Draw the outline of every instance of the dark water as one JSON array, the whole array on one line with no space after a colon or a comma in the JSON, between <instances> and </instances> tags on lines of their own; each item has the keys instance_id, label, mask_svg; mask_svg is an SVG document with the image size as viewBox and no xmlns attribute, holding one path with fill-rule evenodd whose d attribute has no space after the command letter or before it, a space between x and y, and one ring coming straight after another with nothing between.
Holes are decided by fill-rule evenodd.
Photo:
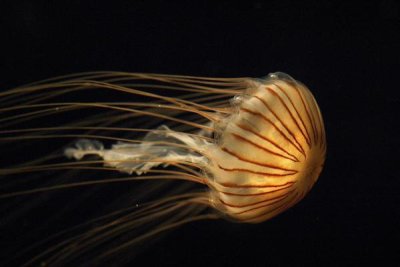
<instances>
[{"instance_id":1,"label":"dark water","mask_svg":"<svg viewBox=\"0 0 400 267\"><path fill-rule=\"evenodd\" d=\"M395 261L399 254L398 244L400 219L398 204L400 203L398 119L400 99L397 77L399 66L400 5L393 0L362 3L335 3L331 1L314 1L305 3L286 1L247 1L241 5L228 2L173 3L158 1L93 1L66 3L43 1L6 1L2 3L0 65L1 71L0 86L3 90L29 82L63 74L97 70L113 70L226 77L246 76L261 77L270 72L284 71L309 86L319 103L326 124L328 143L327 161L319 181L309 195L295 207L274 219L259 225L243 225L220 221L189 224L148 247L136 260L136 266L157 266L171 264L186 266L291 266L295 264L314 266L348 266L374 261ZM6 247L18 247L23 243L42 238L45 234L85 218L87 212L95 203L109 202L124 189L115 186L108 195L94 193L87 197L86 206L68 208L72 217L65 219L48 219L47 206L41 208L42 215L28 218L20 224L0 229ZM68 191L53 199L67 210ZM13 210L15 200L8 200L1 205ZM19 157L17 153L9 153L0 157ZM24 237L32 228L34 233ZM1 259L6 259L11 255L5 254Z\"/></svg>"}]
</instances>

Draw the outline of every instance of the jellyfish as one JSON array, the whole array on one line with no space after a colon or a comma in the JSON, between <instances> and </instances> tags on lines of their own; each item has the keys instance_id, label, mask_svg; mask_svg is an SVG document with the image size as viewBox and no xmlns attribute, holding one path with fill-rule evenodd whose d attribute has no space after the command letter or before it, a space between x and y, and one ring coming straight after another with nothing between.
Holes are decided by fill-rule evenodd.
<instances>
[{"instance_id":1,"label":"jellyfish","mask_svg":"<svg viewBox=\"0 0 400 267\"><path fill-rule=\"evenodd\" d=\"M245 77L237 78L216 78L138 73L108 72L89 72L59 77L23 86L0 93L1 119L0 140L3 151L14 151L24 162L12 162L0 169L1 181L13 181L12 186L4 186L0 197L2 201L23 197L31 199L38 195L94 186L124 183L128 186L141 183L139 189L126 198L125 207L93 219L79 226L81 232L62 232L44 241L59 240L48 249L39 252L27 262L26 266L40 263L45 266L66 266L95 247L102 246L104 249L88 256L91 263L102 262L119 253L130 253L139 244L171 229L199 220L223 219L241 223L262 223L282 213L305 197L317 180L323 168L326 151L326 139L323 121L317 102L308 88L288 75L278 72L259 79ZM41 152L46 149L52 151L35 158L28 158L31 151ZM152 194L161 186L163 196L152 199ZM98 172L107 173L97 179ZM165 186L173 180L173 188ZM105 178L110 173L115 175Z\"/></svg>"}]
</instances>

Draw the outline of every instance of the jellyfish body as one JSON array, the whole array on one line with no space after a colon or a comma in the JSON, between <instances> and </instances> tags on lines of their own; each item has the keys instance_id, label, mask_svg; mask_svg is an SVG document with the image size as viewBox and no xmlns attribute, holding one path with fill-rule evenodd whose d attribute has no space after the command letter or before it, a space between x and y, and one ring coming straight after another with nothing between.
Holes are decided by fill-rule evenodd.
<instances>
[{"instance_id":1,"label":"jellyfish body","mask_svg":"<svg viewBox=\"0 0 400 267\"><path fill-rule=\"evenodd\" d=\"M221 210L237 220L247 222L261 222L273 217L297 203L311 188L321 172L325 157L325 135L321 115L313 97L306 87L298 83L286 75L278 74L271 74L268 79L255 83L246 92L236 114L232 115L218 143L218 147L213 149L216 160L213 164L214 183L213 202Z\"/></svg>"},{"instance_id":2,"label":"jellyfish body","mask_svg":"<svg viewBox=\"0 0 400 267\"><path fill-rule=\"evenodd\" d=\"M273 217L292 206L304 197L316 181L322 169L325 158L326 146L323 122L318 106L309 90L286 74L275 73L262 80L252 80L245 91L235 98L231 114L217 118L213 125L213 131L217 133L216 138L209 141L180 132L176 132L165 126L161 126L146 138L142 144L116 144L110 149L106 149L100 144L87 140L80 141L75 148L69 148L65 152L68 157L79 159L90 153L102 157L106 165L114 167L123 172L141 174L160 165L168 165L168 162L184 162L193 164L204 173L205 177L199 177L210 189L208 198L210 205L229 217L242 222L261 222ZM145 143L151 138L161 141L169 139L189 147L190 149L168 145L157 145Z\"/></svg>"},{"instance_id":3,"label":"jellyfish body","mask_svg":"<svg viewBox=\"0 0 400 267\"><path fill-rule=\"evenodd\" d=\"M23 164L0 170L1 175L52 170L80 169L115 170L129 175L123 178L50 185L22 191L15 190L0 196L6 198L80 186L112 182L131 182L137 180L183 180L204 186L177 195L172 193L164 198L144 205L142 209L125 216L102 220L103 227L90 230L86 234L70 238L67 246L51 257L49 263L63 264L73 254L81 253L85 247L98 242L106 242L119 235L140 228L163 218L169 218L151 229L134 235L131 239L99 256L103 258L161 232L194 220L224 218L239 222L256 223L265 221L283 212L301 200L316 182L324 164L326 149L326 139L322 117L313 95L304 85L284 73L273 73L263 79L239 78L210 78L164 75L113 73L106 72L64 77L22 87L0 94L1 111L9 116L0 120L8 127L0 132L2 141L50 140L54 138L81 138L73 144L64 149L62 155L77 160L64 163L46 163L47 158L28 164ZM64 95L93 89L104 89L120 93L148 98L147 102L112 102L54 101ZM100 109L109 112L62 125L17 129L11 127L45 116L55 116L64 112L79 112L83 109ZM130 137L123 138L97 133L96 131L115 132L144 133L144 137L134 139ZM185 92L181 97L171 97L149 91L149 88ZM122 121L136 121L133 125L114 127ZM48 256L53 249L38 256L35 260ZM151 85L138 82L138 80L153 81ZM116 142L108 145L98 140ZM24 98L24 103L17 103L20 97ZM93 167L99 163L104 166Z\"/></svg>"}]
</instances>

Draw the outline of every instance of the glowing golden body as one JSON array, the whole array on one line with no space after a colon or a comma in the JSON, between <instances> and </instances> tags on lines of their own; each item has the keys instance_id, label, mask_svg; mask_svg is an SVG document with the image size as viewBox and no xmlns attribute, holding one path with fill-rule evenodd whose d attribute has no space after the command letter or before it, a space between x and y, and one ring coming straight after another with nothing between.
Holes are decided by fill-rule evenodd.
<instances>
[{"instance_id":1,"label":"glowing golden body","mask_svg":"<svg viewBox=\"0 0 400 267\"><path fill-rule=\"evenodd\" d=\"M212 201L217 208L237 220L249 222L260 222L268 219L289 208L302 199L311 188L317 179L324 163L326 150L324 126L319 110L312 95L306 87L285 76L272 75L269 79L252 84L244 94L235 114L229 117L229 121L219 140L219 147L211 152L214 156L213 168L214 180L212 184L215 188L212 192Z\"/></svg>"}]
</instances>

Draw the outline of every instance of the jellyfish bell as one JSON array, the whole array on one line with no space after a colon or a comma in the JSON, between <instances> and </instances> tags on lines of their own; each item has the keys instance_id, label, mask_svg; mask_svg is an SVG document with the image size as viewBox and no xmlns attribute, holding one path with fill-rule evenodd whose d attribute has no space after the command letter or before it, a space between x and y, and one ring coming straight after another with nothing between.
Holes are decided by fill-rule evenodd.
<instances>
[{"instance_id":1,"label":"jellyfish bell","mask_svg":"<svg viewBox=\"0 0 400 267\"><path fill-rule=\"evenodd\" d=\"M273 73L261 79L243 78L212 78L135 73L95 72L53 79L10 90L0 94L1 111L12 114L0 120L8 127L1 131L1 141L51 140L55 138L79 138L57 155L69 158L60 163L47 163L46 158L27 164L23 164L0 170L1 175L52 170L80 169L113 170L129 176L118 178L59 184L5 193L0 197L7 198L95 184L139 181L181 180L201 185L184 192L166 194L164 198L140 205L141 209L100 219L102 227L88 230L86 234L75 236L58 248L58 252L46 251L39 255L34 260L48 258L47 262L61 264L95 243L103 243L128 232L135 232L128 240L101 253L97 261L132 246L159 233L196 220L224 218L243 223L260 223L280 214L300 201L316 182L323 166L326 150L326 139L322 117L315 99L306 86L283 73ZM64 96L94 89L132 96L142 96L146 101L140 102L76 101L62 101ZM81 113L83 109L94 109L105 113L90 115L77 121L70 121L62 125L45 125L33 128L12 128L25 122L69 112ZM183 93L176 97L164 95L163 91ZM120 133L135 133L135 139L130 136L122 138Z\"/></svg>"},{"instance_id":2,"label":"jellyfish bell","mask_svg":"<svg viewBox=\"0 0 400 267\"><path fill-rule=\"evenodd\" d=\"M212 201L217 209L240 221L258 223L273 217L297 203L311 188L319 176L325 157L325 135L321 115L313 97L306 87L298 83L286 74L277 73L269 75L267 79L258 81L246 90L238 111L227 118L228 122L218 141L218 145L211 148L212 183L215 187L212 191Z\"/></svg>"}]
</instances>

